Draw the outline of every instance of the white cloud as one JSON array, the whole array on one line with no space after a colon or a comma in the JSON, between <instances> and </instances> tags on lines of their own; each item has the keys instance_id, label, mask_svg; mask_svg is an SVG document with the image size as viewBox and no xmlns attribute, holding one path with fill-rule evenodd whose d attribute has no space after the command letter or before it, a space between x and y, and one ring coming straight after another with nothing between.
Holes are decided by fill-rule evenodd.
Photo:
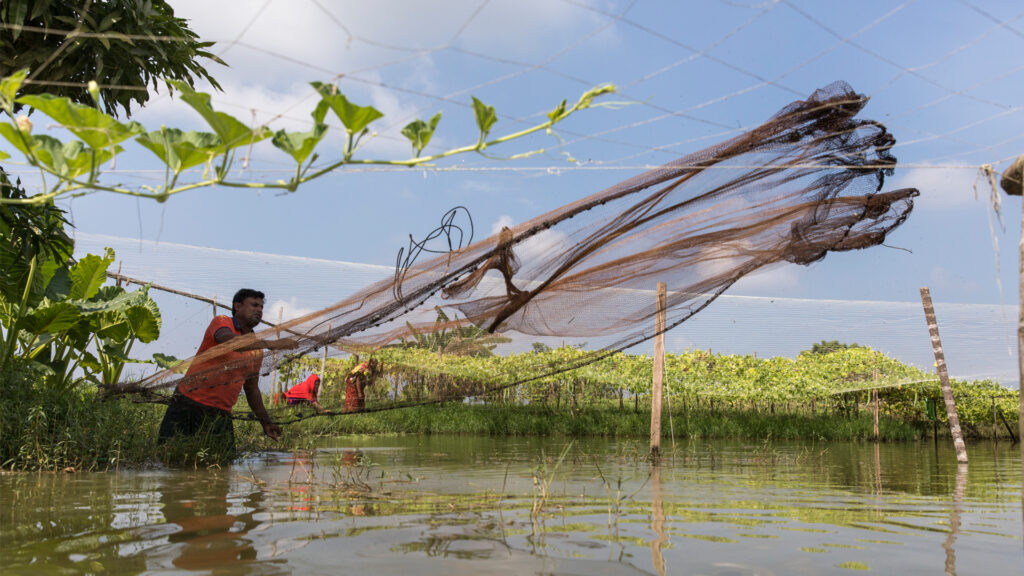
<instances>
[{"instance_id":1,"label":"white cloud","mask_svg":"<svg viewBox=\"0 0 1024 576\"><path fill-rule=\"evenodd\" d=\"M278 323L279 313L282 321L288 321L308 314L316 310L313 308L309 308L298 305L297 298L293 297L288 300L278 299L269 304L264 307L264 319L274 323Z\"/></svg>"},{"instance_id":2,"label":"white cloud","mask_svg":"<svg viewBox=\"0 0 1024 576\"><path fill-rule=\"evenodd\" d=\"M499 233L503 227L507 227L511 228L514 224L514 221L512 217L507 215L501 215L497 221L492 224L490 231L491 235L495 235Z\"/></svg>"},{"instance_id":3,"label":"white cloud","mask_svg":"<svg viewBox=\"0 0 1024 576\"><path fill-rule=\"evenodd\" d=\"M963 169L917 167L907 170L892 180L892 186L887 184L886 189L904 188L908 187L917 188L922 195L915 201L916 207L924 209L945 210L959 207L979 201L987 201L989 190L985 181L978 181L978 200L976 200L974 186L978 170L973 168Z\"/></svg>"},{"instance_id":4,"label":"white cloud","mask_svg":"<svg viewBox=\"0 0 1024 576\"><path fill-rule=\"evenodd\" d=\"M523 264L527 264L543 259L552 254L556 254L567 250L569 246L569 241L567 236L563 233L549 229L540 232L529 238L516 246L514 250L517 256Z\"/></svg>"},{"instance_id":5,"label":"white cloud","mask_svg":"<svg viewBox=\"0 0 1024 576\"><path fill-rule=\"evenodd\" d=\"M212 49L230 64L228 70L211 63L211 69L218 80L232 76L259 78L269 82L298 74L304 79L315 73L328 79L332 74L353 73L414 57L430 70L429 54L450 43L474 51L532 61L566 47L581 36L609 22L609 18L571 4L546 0L495 0L482 7L478 0L449 0L430 2L412 2L401 0L367 2L305 1L239 1L175 0L175 15L186 19L201 38L218 42ZM600 40L616 38L612 30L605 30Z\"/></svg>"},{"instance_id":6,"label":"white cloud","mask_svg":"<svg viewBox=\"0 0 1024 576\"><path fill-rule=\"evenodd\" d=\"M792 292L800 287L798 268L793 265L783 265L779 267L759 270L742 278L730 289L730 293L739 293L747 295L781 295Z\"/></svg>"}]
</instances>

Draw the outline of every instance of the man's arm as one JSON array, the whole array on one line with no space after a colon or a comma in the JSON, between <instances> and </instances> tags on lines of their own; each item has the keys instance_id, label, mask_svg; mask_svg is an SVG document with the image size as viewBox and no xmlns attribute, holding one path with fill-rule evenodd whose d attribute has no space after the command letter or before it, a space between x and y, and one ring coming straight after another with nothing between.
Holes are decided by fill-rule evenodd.
<instances>
[{"instance_id":1,"label":"man's arm","mask_svg":"<svg viewBox=\"0 0 1024 576\"><path fill-rule=\"evenodd\" d=\"M258 382L258 375L254 375L246 378L244 385L245 395L250 408L254 414L261 423L265 434L274 440L278 440L282 432L280 426L273 422L267 413L259 387Z\"/></svg>"},{"instance_id":2,"label":"man's arm","mask_svg":"<svg viewBox=\"0 0 1024 576\"><path fill-rule=\"evenodd\" d=\"M239 348L238 351L246 351L267 349L272 350L280 349L284 350L297 348L298 344L293 338L284 338L273 340L257 340L252 344ZM222 327L215 332L214 339L217 344L222 344L238 336L230 328Z\"/></svg>"}]
</instances>

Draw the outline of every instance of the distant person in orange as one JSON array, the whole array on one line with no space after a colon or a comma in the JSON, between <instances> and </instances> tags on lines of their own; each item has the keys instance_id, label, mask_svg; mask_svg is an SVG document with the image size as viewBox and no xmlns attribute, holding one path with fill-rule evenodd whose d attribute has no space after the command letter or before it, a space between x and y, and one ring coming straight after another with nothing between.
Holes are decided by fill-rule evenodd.
<instances>
[{"instance_id":1,"label":"distant person in orange","mask_svg":"<svg viewBox=\"0 0 1024 576\"><path fill-rule=\"evenodd\" d=\"M365 388L372 384L377 375L379 368L377 360L371 357L370 359L357 365L349 374L346 379L346 387L344 408L344 412L353 412L365 410Z\"/></svg>"},{"instance_id":2,"label":"distant person in orange","mask_svg":"<svg viewBox=\"0 0 1024 576\"><path fill-rule=\"evenodd\" d=\"M174 391L159 430L158 441L162 443L175 436L195 436L205 429L225 450L234 451L234 434L231 411L243 388L250 408L262 425L265 434L275 440L280 437L281 428L268 416L258 384L263 349L287 349L297 347L292 339L259 340L245 347L210 356L203 354L208 350L243 335L252 333L263 317L264 293L244 287L233 296L233 316L215 316L206 330L196 356L185 375Z\"/></svg>"},{"instance_id":3,"label":"distant person in orange","mask_svg":"<svg viewBox=\"0 0 1024 576\"><path fill-rule=\"evenodd\" d=\"M291 388L285 392L286 401L289 406L293 406L305 404L310 404L320 412L325 413L330 413L318 403L318 397L321 381L320 376L314 373L309 376L301 383Z\"/></svg>"}]
</instances>

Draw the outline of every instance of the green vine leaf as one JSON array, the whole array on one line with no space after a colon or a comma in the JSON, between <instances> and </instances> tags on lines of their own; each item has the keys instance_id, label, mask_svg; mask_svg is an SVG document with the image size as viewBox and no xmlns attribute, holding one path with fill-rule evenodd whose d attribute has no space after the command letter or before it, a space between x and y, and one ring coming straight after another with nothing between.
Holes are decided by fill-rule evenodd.
<instances>
[{"instance_id":1,"label":"green vine leaf","mask_svg":"<svg viewBox=\"0 0 1024 576\"><path fill-rule=\"evenodd\" d=\"M218 151L222 153L235 148L260 141L270 136L270 130L263 125L253 130L236 118L226 113L215 111L212 107L210 94L196 91L184 82L175 80L167 81L181 92L181 99L199 113L220 139L220 147Z\"/></svg>"},{"instance_id":2,"label":"green vine leaf","mask_svg":"<svg viewBox=\"0 0 1024 576\"><path fill-rule=\"evenodd\" d=\"M0 107L9 112L13 113L13 106L17 92L21 85L24 81L30 71L26 68L18 71L11 75L3 78L0 82Z\"/></svg>"},{"instance_id":3,"label":"green vine leaf","mask_svg":"<svg viewBox=\"0 0 1024 576\"><path fill-rule=\"evenodd\" d=\"M164 128L159 131L153 131L136 138L136 142L153 152L160 159L176 174L191 167L203 164L207 162L217 155L221 147L221 141L216 134L205 132L198 132L194 131L186 132L173 128L168 129Z\"/></svg>"},{"instance_id":4,"label":"green vine leaf","mask_svg":"<svg viewBox=\"0 0 1024 576\"><path fill-rule=\"evenodd\" d=\"M7 153L1 150L0 151L0 160L4 160L10 158L11 156Z\"/></svg>"},{"instance_id":5,"label":"green vine leaf","mask_svg":"<svg viewBox=\"0 0 1024 576\"><path fill-rule=\"evenodd\" d=\"M88 173L92 168L110 160L114 156L124 150L119 146L95 150L87 147L80 141L75 140L66 143L47 135L30 135L20 131L11 124L0 124L0 134L28 158L33 157L44 166L62 178L73 179L82 174Z\"/></svg>"},{"instance_id":6,"label":"green vine leaf","mask_svg":"<svg viewBox=\"0 0 1024 576\"><path fill-rule=\"evenodd\" d=\"M472 97L475 119L480 132L480 136L479 141L482 143L487 137L492 127L497 121L497 116L493 106L487 106L475 97Z\"/></svg>"},{"instance_id":7,"label":"green vine leaf","mask_svg":"<svg viewBox=\"0 0 1024 576\"><path fill-rule=\"evenodd\" d=\"M567 102L564 98L559 105L553 110L546 115L552 123L559 122L565 114Z\"/></svg>"},{"instance_id":8,"label":"green vine leaf","mask_svg":"<svg viewBox=\"0 0 1024 576\"><path fill-rule=\"evenodd\" d=\"M434 132L441 118L441 113L437 112L428 122L418 119L406 125L400 132L409 139L412 145L414 155L417 159L423 150L429 143Z\"/></svg>"},{"instance_id":9,"label":"green vine leaf","mask_svg":"<svg viewBox=\"0 0 1024 576\"><path fill-rule=\"evenodd\" d=\"M312 131L288 133L284 130L280 130L273 135L272 144L276 147L291 155L298 164L302 164L309 156L315 147L322 139L326 133L328 128L327 124L317 123Z\"/></svg>"},{"instance_id":10,"label":"green vine leaf","mask_svg":"<svg viewBox=\"0 0 1024 576\"><path fill-rule=\"evenodd\" d=\"M28 95L18 98L17 102L27 105L47 115L67 129L93 149L101 149L110 147L144 132L142 125L137 122L123 123L93 107L75 103L65 97L59 97L48 94Z\"/></svg>"},{"instance_id":11,"label":"green vine leaf","mask_svg":"<svg viewBox=\"0 0 1024 576\"><path fill-rule=\"evenodd\" d=\"M359 133L363 130L372 122L385 115L371 106L361 106L351 103L338 89L335 85L318 82L312 82L311 84L321 96L321 100L314 112L314 119L318 122L322 122L328 107L332 110L342 123L350 135Z\"/></svg>"}]
</instances>

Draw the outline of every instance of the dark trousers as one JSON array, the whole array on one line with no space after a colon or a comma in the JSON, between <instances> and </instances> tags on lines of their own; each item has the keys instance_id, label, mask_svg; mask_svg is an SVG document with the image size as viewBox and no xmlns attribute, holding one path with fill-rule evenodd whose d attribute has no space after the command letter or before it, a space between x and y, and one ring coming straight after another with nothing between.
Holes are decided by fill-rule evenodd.
<instances>
[{"instance_id":1,"label":"dark trousers","mask_svg":"<svg viewBox=\"0 0 1024 576\"><path fill-rule=\"evenodd\" d=\"M163 444L175 436L189 436L206 439L206 444L234 452L234 432L231 413L195 402L175 389L160 426L158 436L158 442Z\"/></svg>"}]
</instances>

